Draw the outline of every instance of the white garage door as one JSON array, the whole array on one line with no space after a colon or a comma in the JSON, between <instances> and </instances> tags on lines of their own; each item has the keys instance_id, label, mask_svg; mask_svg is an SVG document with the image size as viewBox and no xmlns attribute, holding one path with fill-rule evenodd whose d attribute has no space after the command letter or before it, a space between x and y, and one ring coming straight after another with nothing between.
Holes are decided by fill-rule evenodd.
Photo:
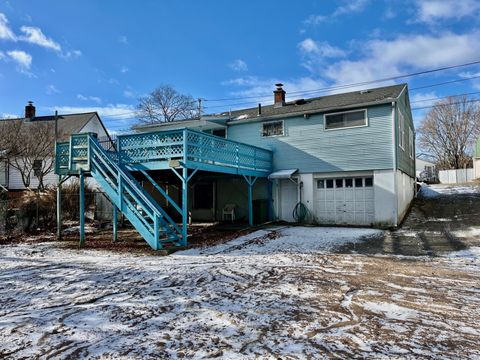
<instances>
[{"instance_id":1,"label":"white garage door","mask_svg":"<svg viewBox=\"0 0 480 360\"><path fill-rule=\"evenodd\" d=\"M324 224L365 225L369 225L373 223L374 217L374 206L373 177L365 177L336 178L332 179L316 179L314 197L316 217L319 223Z\"/></svg>"},{"instance_id":2,"label":"white garage door","mask_svg":"<svg viewBox=\"0 0 480 360\"><path fill-rule=\"evenodd\" d=\"M280 199L281 197L280 204L281 204L280 211L281 212L280 217L283 221L293 222L295 221L293 217L293 211L298 201L298 194L297 189L298 185L290 180L280 180Z\"/></svg>"}]
</instances>

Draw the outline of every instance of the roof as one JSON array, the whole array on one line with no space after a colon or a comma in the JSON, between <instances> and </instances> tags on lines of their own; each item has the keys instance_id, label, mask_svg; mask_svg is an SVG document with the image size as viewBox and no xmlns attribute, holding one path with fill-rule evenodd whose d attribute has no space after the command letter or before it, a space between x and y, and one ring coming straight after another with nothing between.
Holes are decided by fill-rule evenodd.
<instances>
[{"instance_id":1,"label":"roof","mask_svg":"<svg viewBox=\"0 0 480 360\"><path fill-rule=\"evenodd\" d=\"M58 115L58 128L59 140L63 141L67 141L71 134L80 132L87 123L95 116L96 116L100 119L96 112L90 112L88 113L71 114L63 115ZM29 124L29 126L35 126L35 124L47 121L55 121L55 115L50 115L48 116L38 116L31 119L29 118L1 119L0 121L24 121L25 124Z\"/></svg>"},{"instance_id":2,"label":"roof","mask_svg":"<svg viewBox=\"0 0 480 360\"><path fill-rule=\"evenodd\" d=\"M283 107L275 107L274 105L262 106L261 115L258 115L258 107L238 110L216 114L208 114L199 119L178 120L170 122L148 124L135 126L134 129L138 131L151 131L159 128L166 129L193 127L202 127L206 125L215 123L216 125L212 127L222 127L222 125L258 121L263 121L269 118L282 117L280 118L290 117L307 114L311 114L367 106L379 105L396 101L407 86L406 82L401 84L336 94L313 98L296 100L288 102Z\"/></svg>"},{"instance_id":3,"label":"roof","mask_svg":"<svg viewBox=\"0 0 480 360\"><path fill-rule=\"evenodd\" d=\"M401 84L364 90L360 91L355 91L307 99L303 99L287 102L284 106L278 107L274 107L274 105L262 106L260 117L258 114L258 107L233 111L229 113L223 113L215 115L220 117L229 115L232 123L239 121L252 121L263 120L266 118L279 116L281 117L332 111L342 109L376 105L388 103L396 100L407 86L406 83Z\"/></svg>"}]
</instances>

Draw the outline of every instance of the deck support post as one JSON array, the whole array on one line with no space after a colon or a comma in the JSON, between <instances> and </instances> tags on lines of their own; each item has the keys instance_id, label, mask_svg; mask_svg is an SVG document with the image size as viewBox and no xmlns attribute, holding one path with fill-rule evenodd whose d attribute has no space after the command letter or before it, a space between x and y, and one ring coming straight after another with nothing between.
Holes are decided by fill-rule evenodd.
<instances>
[{"instance_id":1,"label":"deck support post","mask_svg":"<svg viewBox=\"0 0 480 360\"><path fill-rule=\"evenodd\" d=\"M80 233L79 246L82 247L85 245L85 196L84 192L85 176L83 170L84 169L80 169L79 174L79 219L79 231Z\"/></svg>"},{"instance_id":2,"label":"deck support post","mask_svg":"<svg viewBox=\"0 0 480 360\"><path fill-rule=\"evenodd\" d=\"M255 177L243 175L244 178L247 183L248 187L248 212L249 226L253 226L253 198L253 187L258 177Z\"/></svg>"},{"instance_id":3,"label":"deck support post","mask_svg":"<svg viewBox=\"0 0 480 360\"><path fill-rule=\"evenodd\" d=\"M274 214L273 207L273 185L272 181L268 181L267 188L268 186L268 220L271 221L272 221L274 216L272 215Z\"/></svg>"},{"instance_id":4,"label":"deck support post","mask_svg":"<svg viewBox=\"0 0 480 360\"><path fill-rule=\"evenodd\" d=\"M57 240L61 240L62 236L62 210L61 206L62 200L62 192L61 194L62 186L62 176L60 175L59 174L58 181L56 192L56 210L57 230L57 235L56 233Z\"/></svg>"},{"instance_id":5,"label":"deck support post","mask_svg":"<svg viewBox=\"0 0 480 360\"><path fill-rule=\"evenodd\" d=\"M116 242L118 239L118 210L115 204L111 204L113 205L112 223L113 221L113 242Z\"/></svg>"},{"instance_id":6,"label":"deck support post","mask_svg":"<svg viewBox=\"0 0 480 360\"><path fill-rule=\"evenodd\" d=\"M183 169L182 178L183 176L182 183L182 243L181 241L182 246L187 246L187 235L188 213L188 170L185 166Z\"/></svg>"}]
</instances>

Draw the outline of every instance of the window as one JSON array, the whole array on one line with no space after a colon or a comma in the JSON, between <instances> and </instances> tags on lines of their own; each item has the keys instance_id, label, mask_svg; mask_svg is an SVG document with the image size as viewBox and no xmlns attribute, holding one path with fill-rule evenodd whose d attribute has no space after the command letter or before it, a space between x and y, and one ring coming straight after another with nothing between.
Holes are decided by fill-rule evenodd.
<instances>
[{"instance_id":1,"label":"window","mask_svg":"<svg viewBox=\"0 0 480 360\"><path fill-rule=\"evenodd\" d=\"M325 186L325 180L317 180L317 189L323 189Z\"/></svg>"},{"instance_id":2,"label":"window","mask_svg":"<svg viewBox=\"0 0 480 360\"><path fill-rule=\"evenodd\" d=\"M337 179L336 178L335 183L336 188L342 188L343 186L343 179Z\"/></svg>"},{"instance_id":3,"label":"window","mask_svg":"<svg viewBox=\"0 0 480 360\"><path fill-rule=\"evenodd\" d=\"M358 111L353 111L340 113L328 114L325 115L325 129L335 129L352 127L361 126L367 126L367 121L366 110L362 110Z\"/></svg>"},{"instance_id":4,"label":"window","mask_svg":"<svg viewBox=\"0 0 480 360\"><path fill-rule=\"evenodd\" d=\"M398 114L398 141L399 147L405 150L405 136L404 121L404 117L401 111L399 111Z\"/></svg>"},{"instance_id":5,"label":"window","mask_svg":"<svg viewBox=\"0 0 480 360\"><path fill-rule=\"evenodd\" d=\"M365 187L372 187L373 185L373 179L372 177L368 177L366 178L365 179Z\"/></svg>"},{"instance_id":6,"label":"window","mask_svg":"<svg viewBox=\"0 0 480 360\"><path fill-rule=\"evenodd\" d=\"M334 184L333 179L329 179L327 180L326 181L326 186L327 188L331 188L335 187L332 185Z\"/></svg>"},{"instance_id":7,"label":"window","mask_svg":"<svg viewBox=\"0 0 480 360\"><path fill-rule=\"evenodd\" d=\"M272 122L262 123L262 136L264 137L279 136L283 136L284 134L284 122L282 121L276 121Z\"/></svg>"},{"instance_id":8,"label":"window","mask_svg":"<svg viewBox=\"0 0 480 360\"><path fill-rule=\"evenodd\" d=\"M411 159L414 159L414 136L413 132L411 128L409 128L409 154Z\"/></svg>"},{"instance_id":9,"label":"window","mask_svg":"<svg viewBox=\"0 0 480 360\"><path fill-rule=\"evenodd\" d=\"M355 187L363 187L363 178L355 178Z\"/></svg>"},{"instance_id":10,"label":"window","mask_svg":"<svg viewBox=\"0 0 480 360\"><path fill-rule=\"evenodd\" d=\"M213 129L211 132L211 134L219 137L226 138L226 128L222 128L220 129Z\"/></svg>"},{"instance_id":11,"label":"window","mask_svg":"<svg viewBox=\"0 0 480 360\"><path fill-rule=\"evenodd\" d=\"M350 188L353 187L353 179L349 178L351 179L345 179L345 186L346 188Z\"/></svg>"}]
</instances>

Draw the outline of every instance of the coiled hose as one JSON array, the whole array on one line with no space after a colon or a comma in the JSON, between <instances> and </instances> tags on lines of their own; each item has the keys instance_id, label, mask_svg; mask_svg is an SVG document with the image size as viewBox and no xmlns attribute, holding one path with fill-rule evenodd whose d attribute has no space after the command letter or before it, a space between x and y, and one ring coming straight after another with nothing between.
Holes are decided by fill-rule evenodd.
<instances>
[{"instance_id":1,"label":"coiled hose","mask_svg":"<svg viewBox=\"0 0 480 360\"><path fill-rule=\"evenodd\" d=\"M295 207L292 214L293 217L297 223L302 223L306 222L308 215L309 211L307 207L302 202L298 202Z\"/></svg>"}]
</instances>

